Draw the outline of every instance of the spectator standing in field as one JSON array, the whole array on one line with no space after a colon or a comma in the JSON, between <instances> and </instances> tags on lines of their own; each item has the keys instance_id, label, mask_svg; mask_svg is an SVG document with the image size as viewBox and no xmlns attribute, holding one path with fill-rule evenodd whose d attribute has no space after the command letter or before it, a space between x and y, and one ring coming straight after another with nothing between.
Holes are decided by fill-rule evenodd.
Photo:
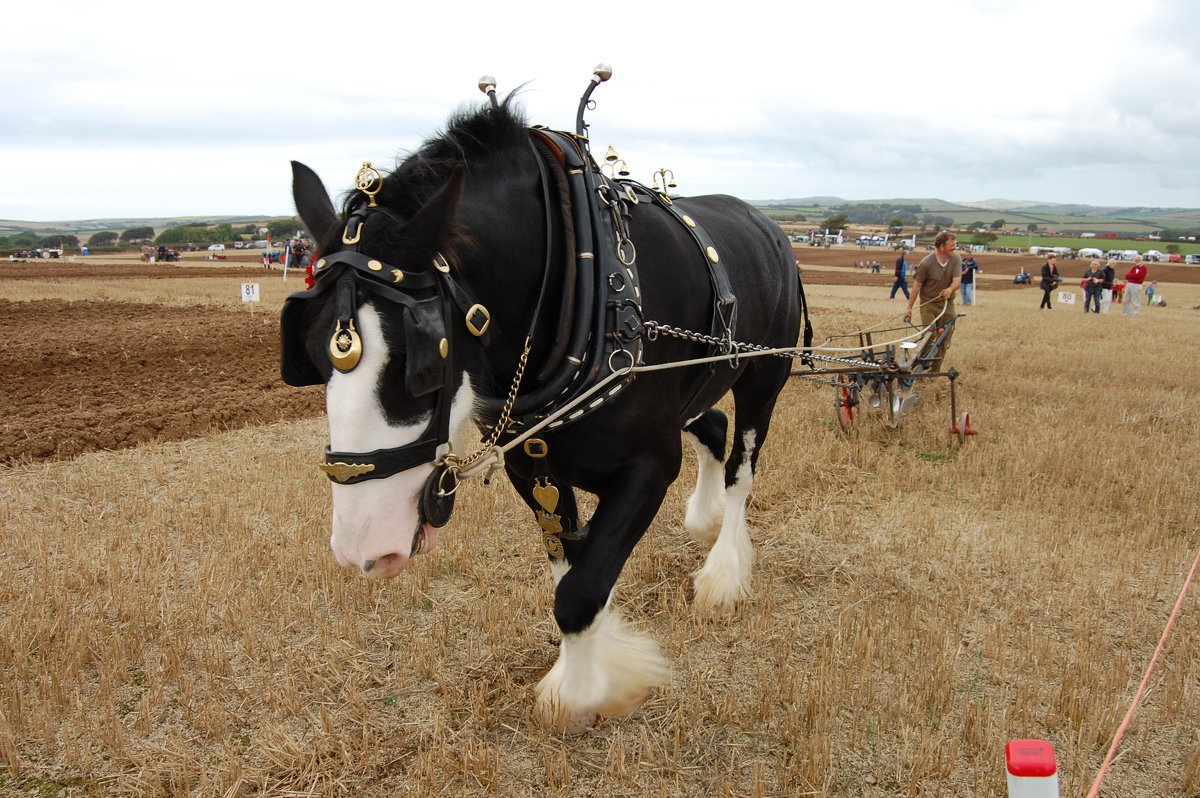
<instances>
[{"instance_id":1,"label":"spectator standing in field","mask_svg":"<svg viewBox=\"0 0 1200 798\"><path fill-rule=\"evenodd\" d=\"M1046 263L1042 265L1041 274L1040 287L1044 293L1039 308L1052 309L1051 298L1051 292L1061 283L1061 276L1057 270L1056 259L1056 255L1052 253L1048 255Z\"/></svg>"},{"instance_id":2,"label":"spectator standing in field","mask_svg":"<svg viewBox=\"0 0 1200 798\"><path fill-rule=\"evenodd\" d=\"M1141 256L1135 259L1134 264L1125 276L1126 283L1123 313L1129 316L1135 316L1140 314L1143 295L1143 286L1147 273L1147 269Z\"/></svg>"},{"instance_id":3,"label":"spectator standing in field","mask_svg":"<svg viewBox=\"0 0 1200 798\"><path fill-rule=\"evenodd\" d=\"M1113 290L1115 275L1115 270L1113 266L1113 261L1107 261L1102 270L1103 278L1101 285L1101 300L1102 312L1108 314L1113 297Z\"/></svg>"},{"instance_id":4,"label":"spectator standing in field","mask_svg":"<svg viewBox=\"0 0 1200 798\"><path fill-rule=\"evenodd\" d=\"M914 274L913 289L904 318L906 322L911 320L914 303L920 298L921 326L927 327L940 321L946 322L954 318L956 311L953 299L961 283L962 275L962 259L955 251L957 243L955 236L947 231L941 231L935 239L935 251L921 261ZM929 371L940 371L942 363L947 355L954 327L949 327L935 356L929 363Z\"/></svg>"},{"instance_id":5,"label":"spectator standing in field","mask_svg":"<svg viewBox=\"0 0 1200 798\"><path fill-rule=\"evenodd\" d=\"M909 290L907 281L908 267L906 256L906 251L902 251L896 262L894 272L895 280L891 289L889 299L895 298L897 291L902 291L906 299L910 298Z\"/></svg>"},{"instance_id":6,"label":"spectator standing in field","mask_svg":"<svg viewBox=\"0 0 1200 798\"><path fill-rule=\"evenodd\" d=\"M1083 276L1085 301L1083 306L1086 314L1094 306L1094 313L1100 313L1100 305L1104 278L1103 270L1098 261L1093 260Z\"/></svg>"},{"instance_id":7,"label":"spectator standing in field","mask_svg":"<svg viewBox=\"0 0 1200 798\"><path fill-rule=\"evenodd\" d=\"M967 306L975 304L974 298L975 286L975 276L979 268L978 264L972 252L968 252L962 261L961 285L962 299L963 306Z\"/></svg>"}]
</instances>

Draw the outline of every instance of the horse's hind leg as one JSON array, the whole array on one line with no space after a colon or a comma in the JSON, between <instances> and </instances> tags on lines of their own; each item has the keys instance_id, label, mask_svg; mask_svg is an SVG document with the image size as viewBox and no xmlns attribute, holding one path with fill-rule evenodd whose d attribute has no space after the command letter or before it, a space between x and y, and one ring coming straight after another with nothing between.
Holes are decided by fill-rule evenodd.
<instances>
[{"instance_id":1,"label":"horse's hind leg","mask_svg":"<svg viewBox=\"0 0 1200 798\"><path fill-rule=\"evenodd\" d=\"M790 363L760 360L748 365L747 372L734 387L735 405L735 428L731 452L725 467L725 509L719 534L702 567L693 577L697 610L719 612L731 610L741 598L749 593L754 555L745 519L746 504L752 487L759 449L765 441L777 396L786 381Z\"/></svg>"},{"instance_id":2,"label":"horse's hind leg","mask_svg":"<svg viewBox=\"0 0 1200 798\"><path fill-rule=\"evenodd\" d=\"M707 411L687 425L683 431L696 454L698 465L696 484L687 504L684 527L695 540L710 547L716 542L722 526L726 502L726 493L723 471L728 423L725 413L715 408Z\"/></svg>"}]
</instances>

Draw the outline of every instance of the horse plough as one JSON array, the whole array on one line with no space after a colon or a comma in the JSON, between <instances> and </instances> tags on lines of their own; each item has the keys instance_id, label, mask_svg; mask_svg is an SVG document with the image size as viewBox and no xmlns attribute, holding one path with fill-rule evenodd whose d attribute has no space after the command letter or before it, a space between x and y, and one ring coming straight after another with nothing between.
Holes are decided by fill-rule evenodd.
<instances>
[{"instance_id":1,"label":"horse plough","mask_svg":"<svg viewBox=\"0 0 1200 798\"><path fill-rule=\"evenodd\" d=\"M951 432L963 442L978 431L972 427L970 412L958 413L956 382L959 372L952 367L946 370L933 370L939 351L961 314L923 328L909 326L867 330L829 338L823 346L815 347L805 356L810 368L792 370L793 377L833 387L835 416L840 428L848 430L858 423L864 400L867 407L880 410L886 426L896 428L904 414L921 401L921 394L915 389L920 383L943 378L949 381ZM857 346L834 346L844 339L856 340Z\"/></svg>"}]
</instances>

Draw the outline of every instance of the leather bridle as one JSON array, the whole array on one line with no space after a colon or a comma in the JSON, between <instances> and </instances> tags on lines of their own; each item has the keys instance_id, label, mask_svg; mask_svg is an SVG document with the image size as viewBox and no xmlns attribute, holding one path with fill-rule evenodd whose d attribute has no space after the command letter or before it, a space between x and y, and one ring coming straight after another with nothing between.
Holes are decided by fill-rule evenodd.
<instances>
[{"instance_id":1,"label":"leather bridle","mask_svg":"<svg viewBox=\"0 0 1200 798\"><path fill-rule=\"evenodd\" d=\"M335 327L329 341L329 354L335 369L348 373L357 365L363 347L356 323L360 295L364 293L402 308L406 357L405 381L408 394L418 397L436 392L432 417L418 439L405 445L366 452L342 452L326 447L322 469L336 484L351 484L388 477L428 462L436 467L426 484L420 504L422 520L436 527L447 523L453 502L453 490L445 490L447 464L440 461L448 449L453 381L453 364L448 333L453 305L461 309L469 332L488 344L491 315L484 306L476 302L451 274L450 262L439 252L433 256L430 270L405 271L358 251L362 229L377 216L402 224L387 208L361 205L348 216L343 239L346 248L318 260L313 267L315 285L311 290L294 293L285 300L281 320L282 371L285 382L292 385L320 384L327 381L305 352L303 332L298 327L305 303L334 291Z\"/></svg>"}]
</instances>

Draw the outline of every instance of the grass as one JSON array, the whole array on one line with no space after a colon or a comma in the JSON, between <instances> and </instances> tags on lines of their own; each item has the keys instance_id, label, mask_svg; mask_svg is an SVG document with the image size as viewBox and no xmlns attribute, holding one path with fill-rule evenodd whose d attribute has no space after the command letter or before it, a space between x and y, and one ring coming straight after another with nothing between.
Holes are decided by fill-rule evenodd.
<instances>
[{"instance_id":1,"label":"grass","mask_svg":"<svg viewBox=\"0 0 1200 798\"><path fill-rule=\"evenodd\" d=\"M546 735L530 718L532 688L555 658L557 633L550 616L551 583L533 521L506 484L467 483L438 548L395 581L366 582L336 568L328 551L329 488L315 465L326 436L322 420L290 422L176 443L0 471L0 515L7 541L0 553L0 793L75 796L695 795L968 796L1004 794L1003 747L1013 737L1042 737L1056 745L1064 796L1083 796L1137 685L1196 549L1200 380L1188 366L1200 286L1169 286L1170 308L1147 308L1139 318L1085 316L1067 305L1039 313L1037 291L984 292L958 328L951 360L961 371L959 409L969 409L980 434L961 449L950 434L947 402L931 395L893 431L869 413L849 435L833 426L832 390L793 380L781 400L748 515L758 555L754 596L723 622L692 616L689 579L703 555L680 528L691 463L619 581L616 599L673 659L674 682L639 711L572 740ZM1151 796L1200 794L1200 620L1191 597L1106 786L1106 795ZM851 330L899 311L878 289L814 285L809 292L818 334ZM173 297L205 302L206 290L170 288Z\"/></svg>"}]
</instances>

